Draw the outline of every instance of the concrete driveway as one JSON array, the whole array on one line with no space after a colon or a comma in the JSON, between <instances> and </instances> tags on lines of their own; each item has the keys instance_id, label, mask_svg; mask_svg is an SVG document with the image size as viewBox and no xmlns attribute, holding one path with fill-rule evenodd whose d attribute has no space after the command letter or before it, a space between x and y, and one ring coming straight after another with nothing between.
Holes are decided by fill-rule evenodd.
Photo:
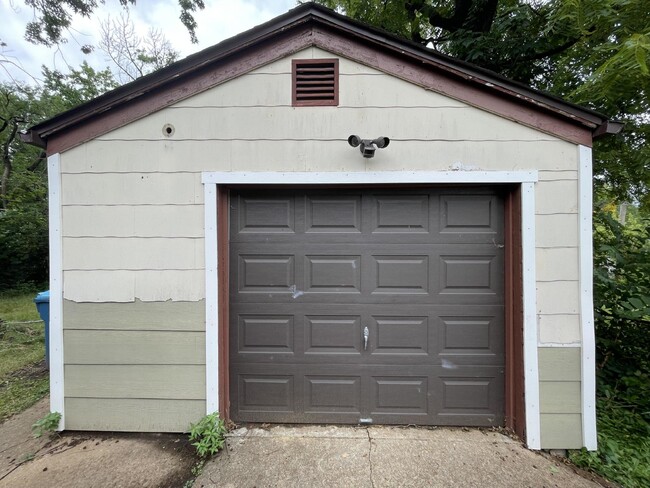
<instances>
[{"instance_id":1,"label":"concrete driveway","mask_svg":"<svg viewBox=\"0 0 650 488\"><path fill-rule=\"evenodd\" d=\"M241 428L230 434L227 443L228 447L205 465L203 472L194 483L195 488L332 487L371 488L398 487L564 487L581 488L601 486L580 476L557 459L526 450L519 442L498 433L468 429L377 427L306 426L300 427L275 426L266 428ZM122 488L182 488L192 476L192 468L197 461L186 435L68 432L59 437L34 439L31 435L31 425L49 410L46 399L0 425L0 488L89 488L117 487Z\"/></svg>"},{"instance_id":2,"label":"concrete driveway","mask_svg":"<svg viewBox=\"0 0 650 488\"><path fill-rule=\"evenodd\" d=\"M378 427L307 426L303 427L274 426L270 428L243 428L233 432L227 442L228 448L205 466L203 473L195 482L194 487L246 488L277 487L365 487L372 488L395 487L560 487L587 488L601 486L580 476L558 459L529 451L517 441L499 433L471 429Z\"/></svg>"}]
</instances>

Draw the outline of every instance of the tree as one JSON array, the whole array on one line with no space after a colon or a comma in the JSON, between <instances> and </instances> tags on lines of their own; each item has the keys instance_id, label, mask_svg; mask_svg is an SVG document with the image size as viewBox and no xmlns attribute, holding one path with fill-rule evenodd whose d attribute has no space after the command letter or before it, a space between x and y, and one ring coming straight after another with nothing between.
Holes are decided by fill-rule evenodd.
<instances>
[{"instance_id":1,"label":"tree","mask_svg":"<svg viewBox=\"0 0 650 488\"><path fill-rule=\"evenodd\" d=\"M0 161L0 172L2 176L0 187L0 290L27 284L41 284L47 280L48 260L47 174L44 162L45 154L41 149L25 144L18 136L20 131L42 120L93 98L117 86L109 70L96 71L85 63L78 69L66 74L43 68L44 83L42 87L14 84L0 84L0 146L2 150Z\"/></svg>"},{"instance_id":2,"label":"tree","mask_svg":"<svg viewBox=\"0 0 650 488\"><path fill-rule=\"evenodd\" d=\"M626 129L622 135L596 140L594 167L597 193L619 200L640 203L645 210L650 211L650 13L646 0L409 0L401 2L387 2L383 0L317 0L322 4L453 56L607 114L626 123Z\"/></svg>"},{"instance_id":3,"label":"tree","mask_svg":"<svg viewBox=\"0 0 650 488\"><path fill-rule=\"evenodd\" d=\"M127 11L120 15L118 19L107 19L101 23L101 36L99 44L99 48L105 53L116 68L116 77L122 82L132 81L151 72L171 64L179 58L179 52L174 50L160 29L150 28L147 36L143 37L138 35Z\"/></svg>"},{"instance_id":4,"label":"tree","mask_svg":"<svg viewBox=\"0 0 650 488\"><path fill-rule=\"evenodd\" d=\"M32 43L50 46L66 42L65 33L71 26L73 15L77 14L88 18L98 9L100 4L104 4L106 0L24 0L25 4L33 9L35 19L27 24L25 38ZM180 11L180 20L187 29L193 43L197 43L196 30L197 24L193 15L195 11L204 9L204 0L178 0ZM121 5L126 8L136 4L136 0L118 0ZM84 46L82 50L90 50L92 46Z\"/></svg>"}]
</instances>

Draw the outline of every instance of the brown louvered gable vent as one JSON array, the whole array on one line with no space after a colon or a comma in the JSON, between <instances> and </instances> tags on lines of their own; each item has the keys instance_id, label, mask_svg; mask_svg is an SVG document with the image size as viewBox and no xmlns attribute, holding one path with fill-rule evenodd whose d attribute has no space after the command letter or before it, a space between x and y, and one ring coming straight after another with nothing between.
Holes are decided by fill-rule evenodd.
<instances>
[{"instance_id":1,"label":"brown louvered gable vent","mask_svg":"<svg viewBox=\"0 0 650 488\"><path fill-rule=\"evenodd\" d=\"M338 59L303 59L292 61L292 102L293 106L338 106Z\"/></svg>"}]
</instances>

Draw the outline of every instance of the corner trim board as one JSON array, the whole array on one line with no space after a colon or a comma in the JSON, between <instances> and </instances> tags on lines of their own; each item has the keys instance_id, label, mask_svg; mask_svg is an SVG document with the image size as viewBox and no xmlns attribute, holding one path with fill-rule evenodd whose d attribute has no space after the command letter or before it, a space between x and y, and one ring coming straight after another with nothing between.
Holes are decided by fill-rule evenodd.
<instances>
[{"instance_id":1,"label":"corner trim board","mask_svg":"<svg viewBox=\"0 0 650 488\"><path fill-rule=\"evenodd\" d=\"M578 178L579 192L579 239L580 307L582 346L581 353L582 424L583 446L589 450L597 450L596 407L596 375L594 314L593 303L593 242L592 213L593 209L592 152L591 148L581 145L577 148L579 152L579 174Z\"/></svg>"},{"instance_id":2,"label":"corner trim board","mask_svg":"<svg viewBox=\"0 0 650 488\"><path fill-rule=\"evenodd\" d=\"M49 228L50 293L50 311L49 324L50 340L49 344L50 364L50 411L61 413L61 418L57 430L61 431L65 429L64 367L64 351L62 311L63 305L62 239L61 185L60 153L54 153L47 158L48 172Z\"/></svg>"},{"instance_id":3,"label":"corner trim board","mask_svg":"<svg viewBox=\"0 0 650 488\"><path fill-rule=\"evenodd\" d=\"M263 185L303 185L326 184L352 185L373 184L445 183L483 183L487 184L516 183L522 185L522 251L524 275L523 279L525 396L526 414L526 442L529 449L540 449L540 425L537 323L536 318L535 253L535 183L538 179L538 171L517 171L511 172L483 171L418 172L400 171L380 172L202 172L205 196L206 292L206 380L208 412L213 411L218 402L218 369L217 352L219 347L217 334L218 310L217 233L216 229L217 207L217 191L219 185L240 184Z\"/></svg>"},{"instance_id":4,"label":"corner trim board","mask_svg":"<svg viewBox=\"0 0 650 488\"><path fill-rule=\"evenodd\" d=\"M538 334L536 308L536 292L535 213L535 190L534 183L522 182L521 195L523 290L524 334L524 380L526 423L526 442L529 449L537 450L541 449L541 430L538 353Z\"/></svg>"},{"instance_id":5,"label":"corner trim board","mask_svg":"<svg viewBox=\"0 0 650 488\"><path fill-rule=\"evenodd\" d=\"M219 312L218 307L218 271L217 220L217 184L204 184L204 192L205 265L206 313L206 334L205 338L206 356L206 415L218 411L219 405L219 354L218 321Z\"/></svg>"}]
</instances>

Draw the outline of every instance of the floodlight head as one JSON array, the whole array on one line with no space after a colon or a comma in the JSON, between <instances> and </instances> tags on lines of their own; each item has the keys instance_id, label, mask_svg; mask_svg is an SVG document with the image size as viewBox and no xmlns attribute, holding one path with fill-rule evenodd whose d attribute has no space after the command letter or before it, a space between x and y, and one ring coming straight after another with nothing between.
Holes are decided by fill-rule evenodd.
<instances>
[{"instance_id":1,"label":"floodlight head","mask_svg":"<svg viewBox=\"0 0 650 488\"><path fill-rule=\"evenodd\" d=\"M361 138L358 136L354 135L350 135L348 139L348 141L349 145L353 147L357 147L359 146L361 142Z\"/></svg>"},{"instance_id":2,"label":"floodlight head","mask_svg":"<svg viewBox=\"0 0 650 488\"><path fill-rule=\"evenodd\" d=\"M374 138L373 142L377 147L378 148L384 148L388 146L391 140L387 137L379 137L375 139Z\"/></svg>"}]
</instances>

